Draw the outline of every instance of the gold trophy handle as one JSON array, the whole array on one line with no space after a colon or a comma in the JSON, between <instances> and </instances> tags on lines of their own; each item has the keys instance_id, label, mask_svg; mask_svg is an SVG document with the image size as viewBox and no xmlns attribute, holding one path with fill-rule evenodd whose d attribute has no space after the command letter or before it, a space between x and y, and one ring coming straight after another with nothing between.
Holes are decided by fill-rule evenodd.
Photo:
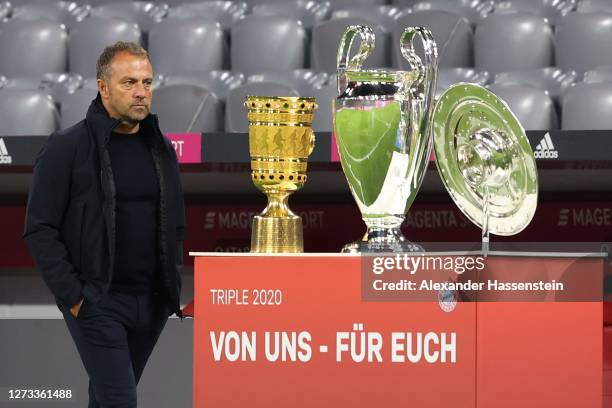
<instances>
[{"instance_id":1,"label":"gold trophy handle","mask_svg":"<svg viewBox=\"0 0 612 408\"><path fill-rule=\"evenodd\" d=\"M375 35L373 31L370 27L362 25L351 25L346 30L342 36L338 50L337 59L338 87L339 96L346 90L346 70L352 71L360 70L366 58L373 52L375 45ZM357 54L352 57L349 54L356 34L359 34L361 41Z\"/></svg>"},{"instance_id":2,"label":"gold trophy handle","mask_svg":"<svg viewBox=\"0 0 612 408\"><path fill-rule=\"evenodd\" d=\"M403 56L409 63L412 70L418 72L419 77L417 81L421 84L420 89L429 112L433 109L433 105L436 87L438 62L438 54L436 44L430 31L422 27L407 27L404 31L400 39L400 49ZM415 51L413 41L416 34L420 36L422 41L425 57L425 65Z\"/></svg>"}]
</instances>

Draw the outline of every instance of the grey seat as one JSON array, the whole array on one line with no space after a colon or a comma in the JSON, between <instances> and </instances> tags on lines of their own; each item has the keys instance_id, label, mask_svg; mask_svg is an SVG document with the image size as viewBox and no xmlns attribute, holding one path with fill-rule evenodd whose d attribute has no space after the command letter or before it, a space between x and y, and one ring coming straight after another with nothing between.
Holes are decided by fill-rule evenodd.
<instances>
[{"instance_id":1,"label":"grey seat","mask_svg":"<svg viewBox=\"0 0 612 408\"><path fill-rule=\"evenodd\" d=\"M490 74L485 71L478 71L472 68L445 68L438 71L436 96L440 96L447 88L456 83L463 82L477 84L483 86L489 83L490 79Z\"/></svg>"},{"instance_id":2,"label":"grey seat","mask_svg":"<svg viewBox=\"0 0 612 408\"><path fill-rule=\"evenodd\" d=\"M247 82L270 82L282 84L296 90L300 96L308 97L313 95L313 90L321 86L327 82L328 78L328 74L322 72L318 73L312 70L302 69L283 72L272 72L253 75L247 78Z\"/></svg>"},{"instance_id":3,"label":"grey seat","mask_svg":"<svg viewBox=\"0 0 612 408\"><path fill-rule=\"evenodd\" d=\"M334 11L331 16L331 19L353 18L359 18L374 21L386 31L390 32L395 24L395 20L400 16L401 10L397 7L389 5L376 6L358 5L359 6L354 6L344 9Z\"/></svg>"},{"instance_id":4,"label":"grey seat","mask_svg":"<svg viewBox=\"0 0 612 408\"><path fill-rule=\"evenodd\" d=\"M244 84L229 91L226 104L225 117L225 132L248 132L247 110L244 106L245 99L248 95L269 96L298 96L297 91L285 85L275 83L263 82L253 82Z\"/></svg>"},{"instance_id":5,"label":"grey seat","mask_svg":"<svg viewBox=\"0 0 612 408\"><path fill-rule=\"evenodd\" d=\"M246 2L223 1L202 1L204 2L183 3L170 8L167 18L176 18L180 19L198 17L209 19L209 20L219 22L224 31L229 32L234 24L246 14L248 10L248 6Z\"/></svg>"},{"instance_id":6,"label":"grey seat","mask_svg":"<svg viewBox=\"0 0 612 408\"><path fill-rule=\"evenodd\" d=\"M53 101L49 95L39 91L31 90L0 89L0 135L12 136L31 135L48 135L53 132L58 128L59 116Z\"/></svg>"},{"instance_id":7,"label":"grey seat","mask_svg":"<svg viewBox=\"0 0 612 408\"><path fill-rule=\"evenodd\" d=\"M64 93L64 90L73 87L79 87L82 81L81 77L77 75L73 75L66 73L49 73L41 76L33 77L16 77L10 78L2 77L0 80L0 88L22 90L37 90L45 93L51 95L56 104L60 103L61 97Z\"/></svg>"},{"instance_id":8,"label":"grey seat","mask_svg":"<svg viewBox=\"0 0 612 408\"><path fill-rule=\"evenodd\" d=\"M600 66L586 72L584 75L583 82L589 83L612 82L612 65L608 66Z\"/></svg>"},{"instance_id":9,"label":"grey seat","mask_svg":"<svg viewBox=\"0 0 612 408\"><path fill-rule=\"evenodd\" d=\"M163 75L178 75L191 72L202 72L226 68L229 64L228 57L228 47L221 27L217 22L195 17L188 19L166 19L153 27L149 34L149 51L154 70Z\"/></svg>"},{"instance_id":10,"label":"grey seat","mask_svg":"<svg viewBox=\"0 0 612 408\"><path fill-rule=\"evenodd\" d=\"M400 38L405 28L411 26L422 26L428 28L432 33L438 49L440 68L473 67L473 34L471 26L468 20L461 16L453 13L437 10L430 10L404 14L397 19L393 31L393 60L394 66L404 69L410 68L408 62L402 57L399 45ZM417 53L422 56L421 48L417 47Z\"/></svg>"},{"instance_id":11,"label":"grey seat","mask_svg":"<svg viewBox=\"0 0 612 408\"><path fill-rule=\"evenodd\" d=\"M77 23L81 21L89 15L91 7L87 5L80 5L75 2L65 1L59 1L55 2L49 2L27 3L14 8L11 15L12 19L27 21L45 19L63 24L69 29Z\"/></svg>"},{"instance_id":12,"label":"grey seat","mask_svg":"<svg viewBox=\"0 0 612 408\"><path fill-rule=\"evenodd\" d=\"M4 20L4 19L9 17L12 14L13 8L12 4L8 1L4 1L0 2L0 21Z\"/></svg>"},{"instance_id":13,"label":"grey seat","mask_svg":"<svg viewBox=\"0 0 612 408\"><path fill-rule=\"evenodd\" d=\"M331 8L333 10L339 10L348 8L353 6L364 5L371 6L384 5L390 2L386 0L330 0Z\"/></svg>"},{"instance_id":14,"label":"grey seat","mask_svg":"<svg viewBox=\"0 0 612 408\"><path fill-rule=\"evenodd\" d=\"M305 29L300 22L284 16L258 16L250 15L238 21L232 29L231 63L233 71L241 72L248 76L263 72L284 71L306 67L306 51L307 37Z\"/></svg>"},{"instance_id":15,"label":"grey seat","mask_svg":"<svg viewBox=\"0 0 612 408\"><path fill-rule=\"evenodd\" d=\"M321 71L329 73L336 72L337 68L337 48L341 38L348 26L357 24L368 25L375 31L376 41L374 52L365 60L364 68L377 68L390 66L389 55L389 36L381 26L377 24L374 20L361 18L341 18L333 20L326 21L314 26L312 33L311 56L312 67L317 71ZM355 43L361 40L357 39Z\"/></svg>"},{"instance_id":16,"label":"grey seat","mask_svg":"<svg viewBox=\"0 0 612 408\"><path fill-rule=\"evenodd\" d=\"M565 16L575 8L575 1L557 0L505 0L503 1L498 1L495 6L495 13L503 13L520 11L529 13L547 19L552 25L556 24L558 20Z\"/></svg>"},{"instance_id":17,"label":"grey seat","mask_svg":"<svg viewBox=\"0 0 612 408\"><path fill-rule=\"evenodd\" d=\"M327 0L322 2L311 0L275 0L253 6L253 15L279 15L284 16L301 21L305 28L310 29L316 24L328 18L330 11L330 4Z\"/></svg>"},{"instance_id":18,"label":"grey seat","mask_svg":"<svg viewBox=\"0 0 612 408\"><path fill-rule=\"evenodd\" d=\"M126 2L112 2L96 6L91 11L91 16L103 18L114 18L126 20L137 24L143 32L149 32L153 25L160 22L167 14L169 8L167 4L144 1L128 1Z\"/></svg>"},{"instance_id":19,"label":"grey seat","mask_svg":"<svg viewBox=\"0 0 612 408\"><path fill-rule=\"evenodd\" d=\"M56 99L60 106L61 120L61 129L67 128L79 122L85 118L88 109L92 101L96 96L98 92L95 79L91 79L82 82L79 87L73 87L66 84L56 90Z\"/></svg>"},{"instance_id":20,"label":"grey seat","mask_svg":"<svg viewBox=\"0 0 612 408\"><path fill-rule=\"evenodd\" d=\"M211 91L197 86L181 84L162 86L154 92L153 102L151 110L158 115L161 129L164 133L216 132L223 129L223 105Z\"/></svg>"},{"instance_id":21,"label":"grey seat","mask_svg":"<svg viewBox=\"0 0 612 408\"><path fill-rule=\"evenodd\" d=\"M547 91L554 100L559 101L562 96L566 91L576 80L576 73L572 71L567 72L555 67L546 67L546 68L522 70L507 72L502 72L495 74L494 83L521 83L533 86L539 89Z\"/></svg>"},{"instance_id":22,"label":"grey seat","mask_svg":"<svg viewBox=\"0 0 612 408\"><path fill-rule=\"evenodd\" d=\"M612 94L612 83L608 82L598 83L586 83L582 82L576 84L568 89L563 99L562 129L567 130L608 130L612 129Z\"/></svg>"},{"instance_id":23,"label":"grey seat","mask_svg":"<svg viewBox=\"0 0 612 408\"><path fill-rule=\"evenodd\" d=\"M25 76L39 76L45 73L66 71L67 45L68 36L64 28L58 23L48 20L23 21L19 20L10 20L4 23L0 23L0 73L8 77Z\"/></svg>"},{"instance_id":24,"label":"grey seat","mask_svg":"<svg viewBox=\"0 0 612 408\"><path fill-rule=\"evenodd\" d=\"M229 71L217 70L206 72L199 72L187 73L179 75L170 75L165 78L163 84L166 85L174 85L178 84L191 85L207 89L214 93L220 101L225 102L229 91L245 82L245 76L240 73L236 73Z\"/></svg>"},{"instance_id":25,"label":"grey seat","mask_svg":"<svg viewBox=\"0 0 612 408\"><path fill-rule=\"evenodd\" d=\"M71 72L79 74L86 78L95 77L95 64L100 54L105 47L118 41L126 41L130 42L141 43L141 33L137 24L122 20L111 18L90 17L75 25L70 34L68 47L69 51L69 66Z\"/></svg>"},{"instance_id":26,"label":"grey seat","mask_svg":"<svg viewBox=\"0 0 612 408\"><path fill-rule=\"evenodd\" d=\"M491 84L488 88L507 103L522 125L527 130L550 130L558 128L558 117L555 109L554 102L547 92L529 85L516 83L506 84Z\"/></svg>"},{"instance_id":27,"label":"grey seat","mask_svg":"<svg viewBox=\"0 0 612 408\"><path fill-rule=\"evenodd\" d=\"M477 27L475 35L475 67L480 70L485 70L493 74L508 71L547 67L554 65L553 30L546 20L525 12L515 12L513 13L493 13L483 20Z\"/></svg>"},{"instance_id":28,"label":"grey seat","mask_svg":"<svg viewBox=\"0 0 612 408\"><path fill-rule=\"evenodd\" d=\"M328 83L314 89L314 96L318 105L318 107L315 112L313 122L313 130L316 132L329 132L333 131L333 102L338 95L336 76L333 76Z\"/></svg>"},{"instance_id":29,"label":"grey seat","mask_svg":"<svg viewBox=\"0 0 612 408\"><path fill-rule=\"evenodd\" d=\"M612 3L608 0L580 0L577 5L576 12L612 12Z\"/></svg>"},{"instance_id":30,"label":"grey seat","mask_svg":"<svg viewBox=\"0 0 612 408\"><path fill-rule=\"evenodd\" d=\"M493 11L494 7L494 1L466 0L429 0L427 1L419 1L412 6L412 11L415 12L433 10L445 11L460 15L466 18L471 24L475 25Z\"/></svg>"},{"instance_id":31,"label":"grey seat","mask_svg":"<svg viewBox=\"0 0 612 408\"><path fill-rule=\"evenodd\" d=\"M612 36L612 13L598 12L590 13L570 13L559 21L556 27L555 37L556 65L565 70L575 70L580 75L589 70L601 65L612 65L612 52L610 52L610 40Z\"/></svg>"}]
</instances>

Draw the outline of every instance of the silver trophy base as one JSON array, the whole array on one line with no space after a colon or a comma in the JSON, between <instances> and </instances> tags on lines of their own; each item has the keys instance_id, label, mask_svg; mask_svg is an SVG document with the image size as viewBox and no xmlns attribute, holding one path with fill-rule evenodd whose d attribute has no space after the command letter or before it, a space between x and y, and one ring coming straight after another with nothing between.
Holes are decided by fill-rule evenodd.
<instances>
[{"instance_id":1,"label":"silver trophy base","mask_svg":"<svg viewBox=\"0 0 612 408\"><path fill-rule=\"evenodd\" d=\"M369 228L367 232L361 240L350 243L344 246L341 252L344 253L404 253L425 252L424 248L417 244L411 242L406 239L399 228L386 228L377 227L373 228Z\"/></svg>"}]
</instances>

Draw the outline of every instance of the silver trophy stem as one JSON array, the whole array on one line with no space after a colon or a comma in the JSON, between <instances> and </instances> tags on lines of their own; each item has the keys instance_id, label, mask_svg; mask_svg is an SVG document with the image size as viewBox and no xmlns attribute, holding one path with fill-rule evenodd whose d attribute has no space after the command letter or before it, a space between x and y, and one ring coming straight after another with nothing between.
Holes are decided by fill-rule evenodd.
<instances>
[{"instance_id":1,"label":"silver trophy stem","mask_svg":"<svg viewBox=\"0 0 612 408\"><path fill-rule=\"evenodd\" d=\"M484 189L483 217L482 224L482 236L481 234L482 242L482 252L484 257L487 257L489 250L489 225L488 227L489 221L489 200L490 198L488 185L485 184Z\"/></svg>"}]
</instances>

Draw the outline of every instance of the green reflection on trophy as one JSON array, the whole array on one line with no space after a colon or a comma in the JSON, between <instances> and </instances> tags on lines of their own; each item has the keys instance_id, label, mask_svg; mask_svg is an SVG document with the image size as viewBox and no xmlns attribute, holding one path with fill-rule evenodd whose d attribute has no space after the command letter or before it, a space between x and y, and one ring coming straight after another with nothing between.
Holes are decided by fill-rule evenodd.
<instances>
[{"instance_id":1,"label":"green reflection on trophy","mask_svg":"<svg viewBox=\"0 0 612 408\"><path fill-rule=\"evenodd\" d=\"M316 106L314 98L282 97L248 96L245 105L248 111L249 129L249 144L253 182L268 198L268 205L261 214L254 217L253 221L251 241L251 252L266 253L294 253L303 252L303 234L301 217L293 213L288 206L289 195L303 186L306 181L307 160L314 147L314 134L311 127Z\"/></svg>"},{"instance_id":2,"label":"green reflection on trophy","mask_svg":"<svg viewBox=\"0 0 612 408\"><path fill-rule=\"evenodd\" d=\"M374 49L374 32L368 26L349 26L341 39L338 54L338 95L334 107L334 128L343 170L368 230L365 239L345 246L342 252L401 252L422 251L421 247L406 240L400 230L406 212L416 196L426 170L431 150L430 124L433 109L437 70L437 48L430 31L422 28L407 28L402 35L400 43L402 54L410 63L412 71L372 70L362 70L362 64ZM412 42L416 34L422 38L425 57L425 64L415 51ZM349 56L355 35L360 35L361 43L356 55Z\"/></svg>"}]
</instances>

